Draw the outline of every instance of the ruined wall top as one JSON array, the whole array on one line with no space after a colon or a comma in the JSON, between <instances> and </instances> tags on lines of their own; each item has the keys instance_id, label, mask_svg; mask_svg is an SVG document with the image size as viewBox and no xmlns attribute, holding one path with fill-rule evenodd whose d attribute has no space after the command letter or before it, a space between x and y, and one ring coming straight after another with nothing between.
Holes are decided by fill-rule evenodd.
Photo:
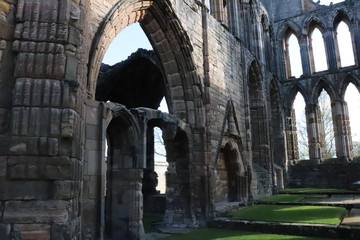
<instances>
[{"instance_id":1,"label":"ruined wall top","mask_svg":"<svg viewBox=\"0 0 360 240\"><path fill-rule=\"evenodd\" d=\"M262 2L268 11L273 21L277 21L282 20L289 18L306 13L306 12L310 12L323 7L328 7L323 0L262 0ZM330 4L330 6L338 6L334 0L335 4ZM344 0L344 2L350 2L355 0Z\"/></svg>"}]
</instances>

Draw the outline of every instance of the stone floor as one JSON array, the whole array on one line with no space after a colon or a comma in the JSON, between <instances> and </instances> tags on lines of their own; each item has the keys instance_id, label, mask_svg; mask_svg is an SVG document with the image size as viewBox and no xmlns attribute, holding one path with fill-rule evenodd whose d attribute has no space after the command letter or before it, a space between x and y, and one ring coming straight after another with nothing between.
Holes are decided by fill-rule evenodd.
<instances>
[{"instance_id":1,"label":"stone floor","mask_svg":"<svg viewBox=\"0 0 360 240\"><path fill-rule=\"evenodd\" d=\"M160 228L159 227L158 232L146 233L145 236L144 240L154 240L163 238L168 236L180 234L185 234L195 229L174 228Z\"/></svg>"},{"instance_id":2,"label":"stone floor","mask_svg":"<svg viewBox=\"0 0 360 240\"><path fill-rule=\"evenodd\" d=\"M349 216L346 216L341 223L341 225L353 226L357 226L360 227L360 209L356 208L351 210Z\"/></svg>"},{"instance_id":3,"label":"stone floor","mask_svg":"<svg viewBox=\"0 0 360 240\"><path fill-rule=\"evenodd\" d=\"M316 201L317 203L330 204L360 204L360 195L331 195L330 198L317 201Z\"/></svg>"}]
</instances>

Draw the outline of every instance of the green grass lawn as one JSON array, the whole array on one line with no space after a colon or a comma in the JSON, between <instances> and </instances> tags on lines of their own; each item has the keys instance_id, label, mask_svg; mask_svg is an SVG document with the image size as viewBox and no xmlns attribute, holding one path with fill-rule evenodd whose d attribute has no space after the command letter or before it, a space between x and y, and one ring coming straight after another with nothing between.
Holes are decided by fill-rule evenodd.
<instances>
[{"instance_id":1,"label":"green grass lawn","mask_svg":"<svg viewBox=\"0 0 360 240\"><path fill-rule=\"evenodd\" d=\"M199 230L195 230L189 233L182 235L175 235L163 238L160 240L326 240L323 238L306 237L300 236L281 235L273 234L269 234L249 232L238 231L219 229L201 229Z\"/></svg>"},{"instance_id":2,"label":"green grass lawn","mask_svg":"<svg viewBox=\"0 0 360 240\"><path fill-rule=\"evenodd\" d=\"M336 225L339 224L346 212L345 208L338 207L316 206L291 206L285 205L281 206L277 205L257 205L245 208L230 213L231 218L239 220L257 220L261 221L278 222L294 222L303 223L326 224L332 224Z\"/></svg>"},{"instance_id":3,"label":"green grass lawn","mask_svg":"<svg viewBox=\"0 0 360 240\"><path fill-rule=\"evenodd\" d=\"M306 194L278 194L270 197L264 198L258 201L261 202L274 202L272 203L281 202L289 202L293 203L298 202L303 202L310 198L313 199L319 200L327 197L327 195L320 195L310 194L312 195Z\"/></svg>"},{"instance_id":4,"label":"green grass lawn","mask_svg":"<svg viewBox=\"0 0 360 240\"><path fill-rule=\"evenodd\" d=\"M298 194L305 193L336 193L349 192L349 191L345 189L341 189L323 188L324 189L318 188L288 188L280 191L280 193L300 193Z\"/></svg>"}]
</instances>

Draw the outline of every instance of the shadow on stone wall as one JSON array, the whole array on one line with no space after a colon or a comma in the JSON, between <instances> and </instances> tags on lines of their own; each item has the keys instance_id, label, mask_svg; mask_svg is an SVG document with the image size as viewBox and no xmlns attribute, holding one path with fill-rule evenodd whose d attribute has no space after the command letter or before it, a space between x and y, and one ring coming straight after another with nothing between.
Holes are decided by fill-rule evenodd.
<instances>
[{"instance_id":1,"label":"shadow on stone wall","mask_svg":"<svg viewBox=\"0 0 360 240\"><path fill-rule=\"evenodd\" d=\"M289 167L289 172L288 187L325 188L338 188L347 189L351 188L352 183L360 180L360 161L356 160L351 162L344 161L340 163L338 159L328 159L319 164L315 164L311 161L307 160L300 161L293 165Z\"/></svg>"}]
</instances>

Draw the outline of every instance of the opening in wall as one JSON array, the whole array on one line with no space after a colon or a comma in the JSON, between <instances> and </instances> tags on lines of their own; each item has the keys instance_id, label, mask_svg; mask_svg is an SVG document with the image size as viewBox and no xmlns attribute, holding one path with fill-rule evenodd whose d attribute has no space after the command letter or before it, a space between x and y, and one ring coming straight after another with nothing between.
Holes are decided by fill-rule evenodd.
<instances>
[{"instance_id":1,"label":"opening in wall","mask_svg":"<svg viewBox=\"0 0 360 240\"><path fill-rule=\"evenodd\" d=\"M338 25L336 29L336 34L338 50L340 57L340 59L341 67L345 67L355 65L354 53L353 48L351 33L349 29L349 26L343 21L341 21Z\"/></svg>"},{"instance_id":2,"label":"opening in wall","mask_svg":"<svg viewBox=\"0 0 360 240\"><path fill-rule=\"evenodd\" d=\"M311 50L314 65L313 68L315 72L319 72L321 71L328 70L328 67L326 54L323 36L321 32L318 28L313 28L315 29L311 32L309 41L310 43L310 52Z\"/></svg>"},{"instance_id":3,"label":"opening in wall","mask_svg":"<svg viewBox=\"0 0 360 240\"><path fill-rule=\"evenodd\" d=\"M298 93L295 98L293 106L294 111L295 109L296 127L296 132L297 138L294 138L298 141L297 142L299 157L300 160L308 160L309 158L309 147L308 140L307 125L306 120L305 107L306 105L303 97L301 93Z\"/></svg>"},{"instance_id":4,"label":"opening in wall","mask_svg":"<svg viewBox=\"0 0 360 240\"><path fill-rule=\"evenodd\" d=\"M295 78L299 78L303 73L302 68L302 64L300 52L300 48L299 44L298 39L295 35L296 34L291 34L288 39L286 43L286 55L288 65L287 68L287 72L288 78L295 77Z\"/></svg>"},{"instance_id":5,"label":"opening in wall","mask_svg":"<svg viewBox=\"0 0 360 240\"><path fill-rule=\"evenodd\" d=\"M323 150L323 158L325 159L329 159L335 157L336 157L335 137L334 132L334 128L332 116L331 100L328 94L324 89L319 96L318 99L318 103L320 108L321 114L321 122L322 120L321 128L320 132L323 144L322 148Z\"/></svg>"},{"instance_id":6,"label":"opening in wall","mask_svg":"<svg viewBox=\"0 0 360 240\"><path fill-rule=\"evenodd\" d=\"M347 88L345 95L345 101L347 102L349 117L351 133L352 138L353 150L353 156L356 157L360 156L360 126L358 123L358 119L360 119L360 95L358 89L351 83L350 83Z\"/></svg>"}]
</instances>

